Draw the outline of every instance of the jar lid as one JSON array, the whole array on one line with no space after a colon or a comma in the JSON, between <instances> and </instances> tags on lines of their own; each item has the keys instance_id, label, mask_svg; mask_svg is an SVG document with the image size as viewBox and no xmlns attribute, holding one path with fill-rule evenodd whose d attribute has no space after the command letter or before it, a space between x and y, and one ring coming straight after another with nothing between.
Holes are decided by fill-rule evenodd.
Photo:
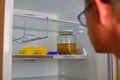
<instances>
[{"instance_id":1,"label":"jar lid","mask_svg":"<svg viewBox=\"0 0 120 80\"><path fill-rule=\"evenodd\" d=\"M59 34L65 34L63 35L68 34L73 34L73 31L71 30L62 30L64 31L59 31Z\"/></svg>"}]
</instances>

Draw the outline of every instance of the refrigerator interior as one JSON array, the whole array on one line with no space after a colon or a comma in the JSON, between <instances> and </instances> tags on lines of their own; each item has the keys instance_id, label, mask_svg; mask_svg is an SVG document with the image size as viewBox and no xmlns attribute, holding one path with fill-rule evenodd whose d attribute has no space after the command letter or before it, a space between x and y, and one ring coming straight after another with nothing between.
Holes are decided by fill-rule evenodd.
<instances>
[{"instance_id":1,"label":"refrigerator interior","mask_svg":"<svg viewBox=\"0 0 120 80\"><path fill-rule=\"evenodd\" d=\"M56 37L57 37L59 31L64 30L69 30L67 29L73 30L76 36L77 40L77 49L79 54L81 55L84 53L81 53L81 49L86 49L87 53L87 54L86 58L82 58L77 59L69 57L70 56L61 59L57 58L13 58L12 67L12 76L13 80L97 80L97 73L96 62L94 53L95 53L91 45L88 37L86 33L86 28L82 27L77 20L77 15L83 10L84 6L84 0L33 0L14 0L14 4L13 31L13 40L19 38L24 35L24 33L31 35L39 36L42 37L48 35L48 38L42 39L37 40L24 43L20 43L16 41L13 41L13 45L12 49L13 55L18 55L18 52L20 48L24 46L29 45L35 46L42 45L47 47L48 51L56 51L57 49L57 41ZM46 25L47 21L46 17L48 17L48 30L46 33ZM27 17L25 16L31 16L29 17L25 18Z\"/></svg>"}]
</instances>

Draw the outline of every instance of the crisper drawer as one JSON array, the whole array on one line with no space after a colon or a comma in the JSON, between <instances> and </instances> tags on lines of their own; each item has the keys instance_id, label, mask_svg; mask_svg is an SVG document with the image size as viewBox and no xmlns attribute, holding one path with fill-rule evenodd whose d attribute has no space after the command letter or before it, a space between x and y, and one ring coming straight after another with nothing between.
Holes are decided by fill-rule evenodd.
<instances>
[{"instance_id":1,"label":"crisper drawer","mask_svg":"<svg viewBox=\"0 0 120 80\"><path fill-rule=\"evenodd\" d=\"M58 76L49 76L45 77L35 77L23 78L14 78L11 80L86 80L88 79L83 79L70 77Z\"/></svg>"}]
</instances>

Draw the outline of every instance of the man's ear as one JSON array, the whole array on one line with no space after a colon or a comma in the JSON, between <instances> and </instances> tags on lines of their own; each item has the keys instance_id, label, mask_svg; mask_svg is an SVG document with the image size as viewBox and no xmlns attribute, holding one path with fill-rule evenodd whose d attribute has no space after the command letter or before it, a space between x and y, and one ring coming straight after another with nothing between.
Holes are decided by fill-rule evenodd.
<instances>
[{"instance_id":1,"label":"man's ear","mask_svg":"<svg viewBox=\"0 0 120 80\"><path fill-rule=\"evenodd\" d=\"M111 19L109 19L111 15L111 9L109 3L105 3L100 0L93 0L97 9L97 10L99 17L99 22L103 25L107 25L105 24L110 22L108 21Z\"/></svg>"}]
</instances>

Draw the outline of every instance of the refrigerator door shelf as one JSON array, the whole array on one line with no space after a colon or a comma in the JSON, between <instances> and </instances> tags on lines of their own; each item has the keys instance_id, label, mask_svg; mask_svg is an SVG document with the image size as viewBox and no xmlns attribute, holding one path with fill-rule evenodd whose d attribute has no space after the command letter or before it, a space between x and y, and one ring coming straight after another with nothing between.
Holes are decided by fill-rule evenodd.
<instances>
[{"instance_id":1,"label":"refrigerator door shelf","mask_svg":"<svg viewBox=\"0 0 120 80\"><path fill-rule=\"evenodd\" d=\"M45 58L50 59L88 59L88 56L86 55L26 55L22 54L24 55L20 54L14 54L12 55L13 59L17 59L30 60L43 59L47 59Z\"/></svg>"},{"instance_id":2,"label":"refrigerator door shelf","mask_svg":"<svg viewBox=\"0 0 120 80\"><path fill-rule=\"evenodd\" d=\"M17 59L28 60L33 61L37 59L88 59L88 53L86 49L84 48L82 49L81 50L78 54L74 55L48 55L50 54L46 55L38 55L34 54L36 55L22 54L13 54L12 57L13 59Z\"/></svg>"}]
</instances>

